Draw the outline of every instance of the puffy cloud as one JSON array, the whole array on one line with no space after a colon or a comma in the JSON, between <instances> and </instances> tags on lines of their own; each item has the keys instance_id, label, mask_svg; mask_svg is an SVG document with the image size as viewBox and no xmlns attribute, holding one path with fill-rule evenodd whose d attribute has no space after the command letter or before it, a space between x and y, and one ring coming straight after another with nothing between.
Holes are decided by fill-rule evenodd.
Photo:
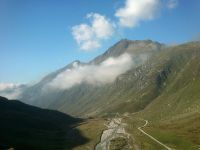
<instances>
[{"instance_id":1,"label":"puffy cloud","mask_svg":"<svg viewBox=\"0 0 200 150\"><path fill-rule=\"evenodd\" d=\"M97 38L104 39L106 39L110 37L111 35L112 37L114 24L109 21L110 20L106 18L106 17L96 13L91 13L87 15L87 19L88 18L91 20L92 24L92 29L95 34Z\"/></svg>"},{"instance_id":2,"label":"puffy cloud","mask_svg":"<svg viewBox=\"0 0 200 150\"><path fill-rule=\"evenodd\" d=\"M97 13L91 13L87 15L87 19L89 19L90 23L91 24L83 24L77 25L72 27L72 34L74 38L79 45L81 50L87 51L96 49L101 47L101 40L106 39L107 39L113 35L114 31L114 23L113 23L108 19L104 16Z\"/></svg>"},{"instance_id":3,"label":"puffy cloud","mask_svg":"<svg viewBox=\"0 0 200 150\"><path fill-rule=\"evenodd\" d=\"M85 51L89 51L97 49L101 47L102 41L103 39L107 39L113 36L113 34L116 30L120 31L120 29L125 28L133 28L140 24L140 22L144 21L153 20L158 14L162 4L165 8L172 9L176 8L178 4L178 0L168 0L164 1L160 0L125 0L125 5L116 10L115 15L118 19L118 23L112 21L105 16L102 15L97 13L90 13L85 16L89 20L89 24L83 23L72 27L72 34L74 38L78 44L81 50Z\"/></svg>"},{"instance_id":4,"label":"puffy cloud","mask_svg":"<svg viewBox=\"0 0 200 150\"><path fill-rule=\"evenodd\" d=\"M74 65L73 69L68 69L61 73L51 82L44 87L44 89L53 89L62 90L71 88L72 86L84 83L95 85L100 85L113 82L116 78L116 77L130 69L134 64L130 55L126 53L125 53L120 56L115 58L111 57L102 62L101 64L97 65Z\"/></svg>"},{"instance_id":5,"label":"puffy cloud","mask_svg":"<svg viewBox=\"0 0 200 150\"><path fill-rule=\"evenodd\" d=\"M125 5L124 7L120 8L116 11L115 15L119 20L119 25L123 27L127 27L131 28L137 26L141 21L150 20L154 19L154 18L159 7L160 1L158 0L126 0Z\"/></svg>"},{"instance_id":6,"label":"puffy cloud","mask_svg":"<svg viewBox=\"0 0 200 150\"><path fill-rule=\"evenodd\" d=\"M177 7L178 5L178 0L170 0L167 2L167 6L169 9L173 9Z\"/></svg>"},{"instance_id":7,"label":"puffy cloud","mask_svg":"<svg viewBox=\"0 0 200 150\"><path fill-rule=\"evenodd\" d=\"M100 48L101 46L99 42L100 41L93 39L95 40L91 39L86 41L85 40L82 44L81 46L80 44L80 49L87 51L88 51Z\"/></svg>"},{"instance_id":8,"label":"puffy cloud","mask_svg":"<svg viewBox=\"0 0 200 150\"><path fill-rule=\"evenodd\" d=\"M85 41L90 40L93 35L94 37L92 29L89 25L85 24L81 24L73 27L72 28L72 33L75 39L79 44L83 41Z\"/></svg>"}]
</instances>

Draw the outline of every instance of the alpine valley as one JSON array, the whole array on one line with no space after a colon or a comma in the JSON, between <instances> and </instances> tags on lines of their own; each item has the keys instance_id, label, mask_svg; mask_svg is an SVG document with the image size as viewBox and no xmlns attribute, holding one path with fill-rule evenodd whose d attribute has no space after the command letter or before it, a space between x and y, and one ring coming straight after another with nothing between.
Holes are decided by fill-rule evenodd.
<instances>
[{"instance_id":1,"label":"alpine valley","mask_svg":"<svg viewBox=\"0 0 200 150\"><path fill-rule=\"evenodd\" d=\"M175 150L195 150L200 149L200 41L195 41L177 45L166 45L155 41L147 40L132 40L122 39L101 55L88 62L81 62L77 60L54 72L47 75L36 84L27 86L19 87L22 92L17 99L20 101L9 101L4 99L0 105L7 105L6 110L1 110L1 115L6 112L10 114L9 121L4 121L4 128L0 125L2 132L8 126L5 124L13 124L12 117L14 113L22 122L23 118L30 118L24 123L29 125L24 128L20 123L16 125L16 130L12 131L18 140L14 142L10 135L5 138L1 133L0 140L0 144L17 149L24 149L21 146L24 140L27 144L25 148L32 149L64 149L85 150L89 149L104 150L126 150L130 149L137 150L158 150L162 149ZM24 134L25 130L33 131L30 141L26 141L28 139L18 135L21 131ZM27 112L25 105L28 104L32 111ZM40 129L39 124L44 124L44 127ZM44 140L46 136L50 138ZM41 117L32 117L36 115ZM38 135L38 139L34 138Z\"/></svg>"}]
</instances>

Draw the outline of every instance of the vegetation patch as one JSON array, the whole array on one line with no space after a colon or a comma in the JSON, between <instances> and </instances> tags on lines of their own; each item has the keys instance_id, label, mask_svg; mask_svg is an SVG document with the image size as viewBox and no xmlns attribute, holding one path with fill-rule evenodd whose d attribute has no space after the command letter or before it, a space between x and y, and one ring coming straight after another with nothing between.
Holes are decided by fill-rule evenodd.
<instances>
[{"instance_id":1,"label":"vegetation patch","mask_svg":"<svg viewBox=\"0 0 200 150\"><path fill-rule=\"evenodd\" d=\"M129 149L128 140L126 138L122 137L119 137L115 138L110 141L110 146L109 144L110 150L128 150Z\"/></svg>"}]
</instances>

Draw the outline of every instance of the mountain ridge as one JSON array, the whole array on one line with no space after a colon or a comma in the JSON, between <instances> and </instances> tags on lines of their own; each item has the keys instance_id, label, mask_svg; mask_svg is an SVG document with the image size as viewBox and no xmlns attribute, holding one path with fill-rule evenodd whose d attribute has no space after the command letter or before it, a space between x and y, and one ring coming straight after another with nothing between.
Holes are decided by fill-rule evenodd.
<instances>
[{"instance_id":1,"label":"mountain ridge","mask_svg":"<svg viewBox=\"0 0 200 150\"><path fill-rule=\"evenodd\" d=\"M140 50L140 52L147 51L153 51L151 57L148 57L144 63L140 63L127 71L118 76L112 83L108 83L101 86L97 86L84 83L79 84L72 87L63 91L59 91L55 93L48 93L48 95L43 95L37 94L40 96L36 98L37 102L35 105L49 108L58 110L72 115L84 117L100 115L109 115L109 113L116 113L135 112L147 109L157 101L162 95L165 91L167 86L173 83L175 84L175 80L171 80L178 75L182 68L186 68L188 66L186 64L194 57L199 55L200 47L200 42L191 42L175 46L163 46L159 44L154 46L159 48L155 50L151 48L151 45L149 49L132 48L135 46L126 46L127 50L124 50L124 46L122 51L130 50L136 52ZM102 58L97 57L93 60L97 60L97 64L104 60L107 56L108 50L102 54ZM146 42L152 44L148 39L147 41L140 41L141 43ZM135 58L132 54L132 59L136 60L139 55ZM181 110L176 113L181 115ZM160 113L158 112L154 114L155 116ZM110 51L114 51L112 46ZM114 46L115 48L120 42ZM115 55L119 55L122 53L118 53ZM125 43L128 41L124 39ZM89 63L94 64L93 61ZM148 116L153 116L153 112L152 115Z\"/></svg>"},{"instance_id":2,"label":"mountain ridge","mask_svg":"<svg viewBox=\"0 0 200 150\"><path fill-rule=\"evenodd\" d=\"M63 72L68 69L72 69L73 68L73 64L77 62L78 65L83 65L81 66L88 65L98 65L105 60L112 57L114 58L118 56L119 56L125 52L127 52L132 55L131 56L135 58L136 61L142 61L142 59L146 59L147 56L142 54L146 51L147 51L147 55L150 55L157 51L158 51L164 47L164 45L154 41L148 40L142 41L144 40L127 40L125 39L118 42L113 46L107 50L107 51L100 55L96 57L92 60L87 63L83 63L78 60L76 60L72 62L64 67L46 76L40 81L34 85L24 91L20 99L26 103L29 103L35 105L33 97L34 97L34 93L41 93L41 91L45 84L49 83L50 82L59 74ZM137 52L137 51L143 49L141 48L146 48L141 51L141 53ZM134 52L136 52L136 56L134 56ZM41 105L40 104L36 105L41 107ZM133 49L129 48L131 47L135 47ZM124 48L126 47L127 49ZM29 95L31 96L26 96Z\"/></svg>"}]
</instances>

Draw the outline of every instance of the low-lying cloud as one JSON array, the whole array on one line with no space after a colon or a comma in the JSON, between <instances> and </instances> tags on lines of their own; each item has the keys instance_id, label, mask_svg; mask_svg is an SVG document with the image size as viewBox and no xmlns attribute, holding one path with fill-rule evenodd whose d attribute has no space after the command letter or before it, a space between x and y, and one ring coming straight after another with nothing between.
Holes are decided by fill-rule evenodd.
<instances>
[{"instance_id":1,"label":"low-lying cloud","mask_svg":"<svg viewBox=\"0 0 200 150\"><path fill-rule=\"evenodd\" d=\"M71 88L72 87L79 84L84 83L95 85L102 85L104 84L113 82L116 78L119 75L124 73L131 68L134 64L132 60L132 57L127 53L125 53L120 56L115 58L111 57L102 62L101 64L97 65L74 65L73 69L68 69L58 75L53 81L48 84L45 88L52 89L62 90Z\"/></svg>"},{"instance_id":2,"label":"low-lying cloud","mask_svg":"<svg viewBox=\"0 0 200 150\"><path fill-rule=\"evenodd\" d=\"M8 83L0 83L0 91L7 90L8 89L15 88L19 86L18 84Z\"/></svg>"},{"instance_id":3,"label":"low-lying cloud","mask_svg":"<svg viewBox=\"0 0 200 150\"><path fill-rule=\"evenodd\" d=\"M0 96L7 97L5 98L12 99L17 99L20 95L22 92L24 85L19 84L7 83L0 83Z\"/></svg>"}]
</instances>

